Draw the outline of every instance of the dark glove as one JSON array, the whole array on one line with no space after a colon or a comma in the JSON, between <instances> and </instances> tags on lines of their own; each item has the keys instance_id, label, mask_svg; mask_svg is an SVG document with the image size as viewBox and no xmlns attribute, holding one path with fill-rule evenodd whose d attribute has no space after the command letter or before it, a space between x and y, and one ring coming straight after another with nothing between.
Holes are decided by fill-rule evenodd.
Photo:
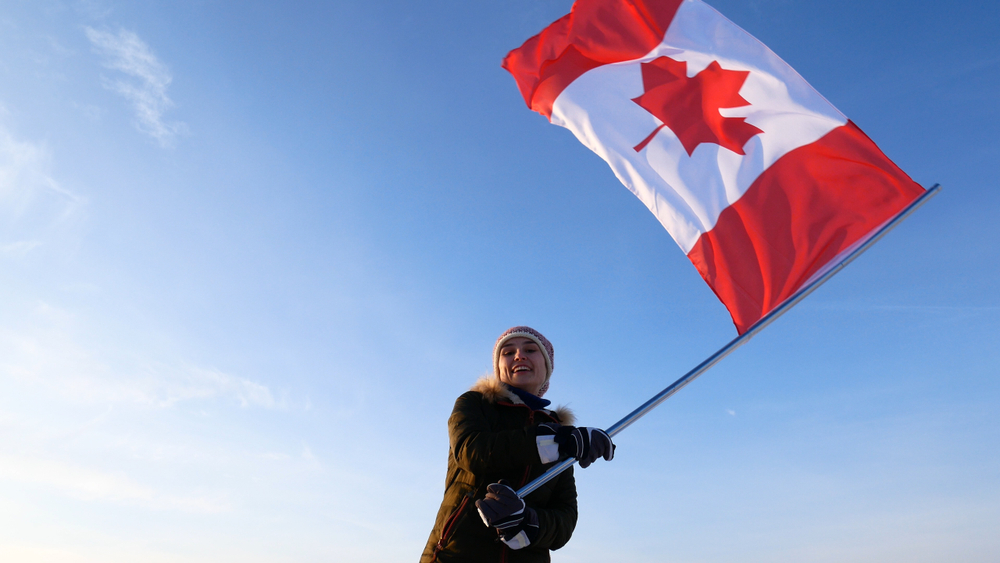
<instances>
[{"instance_id":1,"label":"dark glove","mask_svg":"<svg viewBox=\"0 0 1000 563\"><path fill-rule=\"evenodd\" d=\"M528 545L537 538L538 530L538 520L536 512L527 506L522 499L518 497L515 491L507 485L505 481L487 485L487 493L485 498L476 501L477 508L482 519L486 525L495 528L498 532L502 541L512 549L520 549Z\"/></svg>"},{"instance_id":2,"label":"dark glove","mask_svg":"<svg viewBox=\"0 0 1000 563\"><path fill-rule=\"evenodd\" d=\"M613 460L615 446L606 432L598 428L590 427L559 426L546 423L539 425L539 436L553 436L554 440L558 445L560 458L573 457L578 459L582 468L586 468L599 458L603 457L607 461ZM539 449L541 453L541 446L539 441Z\"/></svg>"}]
</instances>

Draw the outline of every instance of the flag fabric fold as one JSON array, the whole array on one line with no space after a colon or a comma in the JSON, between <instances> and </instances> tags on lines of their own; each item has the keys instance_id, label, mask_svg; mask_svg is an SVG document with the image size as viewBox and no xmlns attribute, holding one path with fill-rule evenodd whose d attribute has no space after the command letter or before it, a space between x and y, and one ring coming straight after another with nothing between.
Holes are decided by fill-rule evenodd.
<instances>
[{"instance_id":1,"label":"flag fabric fold","mask_svg":"<svg viewBox=\"0 0 1000 563\"><path fill-rule=\"evenodd\" d=\"M740 334L821 272L836 258L865 239L925 191L896 166L863 133L768 48L700 0L577 0L570 12L505 57L503 65L513 75L528 106L574 134L586 146L605 159L616 175L658 218L729 311Z\"/></svg>"}]
</instances>

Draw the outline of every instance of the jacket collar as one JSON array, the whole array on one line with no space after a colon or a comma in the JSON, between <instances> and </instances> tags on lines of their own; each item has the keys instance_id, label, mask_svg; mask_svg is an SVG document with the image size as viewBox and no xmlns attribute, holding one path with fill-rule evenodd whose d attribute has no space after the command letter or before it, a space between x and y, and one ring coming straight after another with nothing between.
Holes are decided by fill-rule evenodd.
<instances>
[{"instance_id":1,"label":"jacket collar","mask_svg":"<svg viewBox=\"0 0 1000 563\"><path fill-rule=\"evenodd\" d=\"M509 387L493 376L483 376L472 386L471 390L482 394L489 402L494 403L502 402L517 405L522 405L531 407ZM532 410L542 410L552 415L562 424L573 424L575 421L575 417L570 409L563 406L559 406L553 411L542 408L536 408ZM538 400L543 401L545 400L536 398Z\"/></svg>"}]
</instances>

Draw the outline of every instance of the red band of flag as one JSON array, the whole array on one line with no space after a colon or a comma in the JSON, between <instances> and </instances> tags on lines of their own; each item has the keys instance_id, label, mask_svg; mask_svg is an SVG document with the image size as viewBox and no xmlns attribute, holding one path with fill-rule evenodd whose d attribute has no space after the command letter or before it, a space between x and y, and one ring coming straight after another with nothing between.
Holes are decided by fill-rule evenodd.
<instances>
[{"instance_id":1,"label":"red band of flag","mask_svg":"<svg viewBox=\"0 0 1000 563\"><path fill-rule=\"evenodd\" d=\"M741 198L722 212L715 227L700 238L688 256L701 275L729 310L739 333L743 333L764 315L793 294L816 273L842 252L877 228L922 194L924 190L893 164L861 130L850 122L845 126L835 129L816 142L791 151L762 173Z\"/></svg>"},{"instance_id":2,"label":"red band of flag","mask_svg":"<svg viewBox=\"0 0 1000 563\"><path fill-rule=\"evenodd\" d=\"M644 55L661 43L681 0L588 0L575 2L570 13L558 20L530 39L520 48L510 52L501 65L515 77L522 95L529 108L547 117L551 115L552 105L563 89L584 73L599 66L635 59Z\"/></svg>"}]
</instances>

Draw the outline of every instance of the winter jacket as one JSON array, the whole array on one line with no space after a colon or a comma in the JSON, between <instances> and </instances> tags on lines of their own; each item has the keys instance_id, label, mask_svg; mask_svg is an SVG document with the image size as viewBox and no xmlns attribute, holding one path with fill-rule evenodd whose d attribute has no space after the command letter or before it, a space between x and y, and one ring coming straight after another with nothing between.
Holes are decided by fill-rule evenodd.
<instances>
[{"instance_id":1,"label":"winter jacket","mask_svg":"<svg viewBox=\"0 0 1000 563\"><path fill-rule=\"evenodd\" d=\"M450 446L444 497L433 528L420 560L421 563L530 563L550 561L549 551L560 548L569 540L577 520L576 488L572 467L527 496L524 502L538 513L539 535L532 544L520 550L512 550L499 540L496 530L486 526L477 511L475 501L485 497L486 486L504 479L516 490L540 475L550 466L541 464L536 444L537 424L545 422L573 424L572 414L567 409L533 410L496 378L484 377L469 391L458 397L449 420Z\"/></svg>"}]
</instances>

